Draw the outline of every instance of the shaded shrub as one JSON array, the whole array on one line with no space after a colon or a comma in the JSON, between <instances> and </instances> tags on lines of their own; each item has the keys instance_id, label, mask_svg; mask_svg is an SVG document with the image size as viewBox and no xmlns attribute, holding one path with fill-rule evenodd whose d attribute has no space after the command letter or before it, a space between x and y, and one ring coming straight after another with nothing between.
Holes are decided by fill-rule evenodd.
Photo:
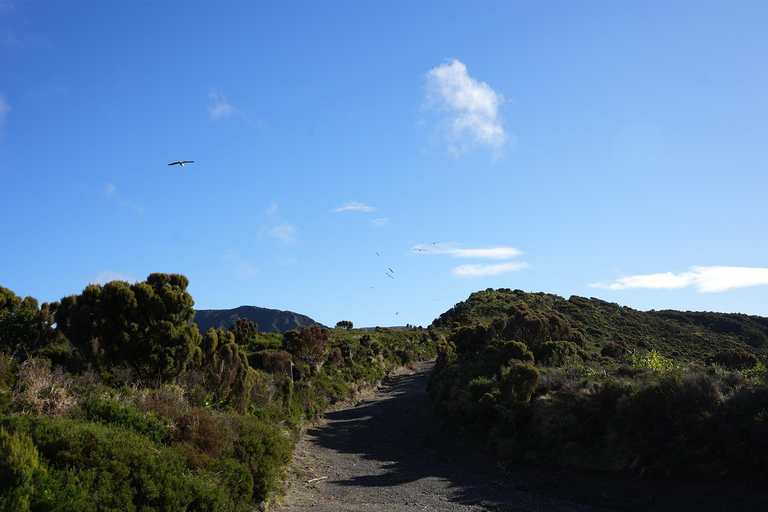
<instances>
[{"instance_id":1,"label":"shaded shrub","mask_svg":"<svg viewBox=\"0 0 768 512\"><path fill-rule=\"evenodd\" d=\"M334 347L329 353L327 361L330 366L334 368L338 367L343 361L343 358L340 347Z\"/></svg>"},{"instance_id":2,"label":"shaded shrub","mask_svg":"<svg viewBox=\"0 0 768 512\"><path fill-rule=\"evenodd\" d=\"M707 364L716 364L721 365L729 369L740 369L754 368L759 362L758 358L755 355L748 353L742 349L725 349L706 359Z\"/></svg>"},{"instance_id":3,"label":"shaded shrub","mask_svg":"<svg viewBox=\"0 0 768 512\"><path fill-rule=\"evenodd\" d=\"M504 362L501 364L509 364L510 359L515 359L520 361L533 363L534 359L533 353L529 351L527 346L523 343L514 341L509 341L499 344L497 350L498 358Z\"/></svg>"},{"instance_id":4,"label":"shaded shrub","mask_svg":"<svg viewBox=\"0 0 768 512\"><path fill-rule=\"evenodd\" d=\"M494 385L491 379L484 377L478 377L471 380L467 385L467 389L470 393L474 401L480 400L485 394L489 394L493 389Z\"/></svg>"},{"instance_id":5,"label":"shaded shrub","mask_svg":"<svg viewBox=\"0 0 768 512\"><path fill-rule=\"evenodd\" d=\"M624 342L618 343L614 342L610 342L602 348L600 353L602 357L607 357L612 359L617 360L621 358L626 354L628 346Z\"/></svg>"},{"instance_id":6,"label":"shaded shrub","mask_svg":"<svg viewBox=\"0 0 768 512\"><path fill-rule=\"evenodd\" d=\"M539 378L539 373L536 367L529 363L518 362L502 369L499 384L499 389L501 398L506 401L512 403L525 403L529 402Z\"/></svg>"},{"instance_id":7,"label":"shaded shrub","mask_svg":"<svg viewBox=\"0 0 768 512\"><path fill-rule=\"evenodd\" d=\"M568 362L573 362L579 357L581 352L578 346L567 341L549 341L536 345L533 349L533 354L539 364L550 366L560 366Z\"/></svg>"}]
</instances>

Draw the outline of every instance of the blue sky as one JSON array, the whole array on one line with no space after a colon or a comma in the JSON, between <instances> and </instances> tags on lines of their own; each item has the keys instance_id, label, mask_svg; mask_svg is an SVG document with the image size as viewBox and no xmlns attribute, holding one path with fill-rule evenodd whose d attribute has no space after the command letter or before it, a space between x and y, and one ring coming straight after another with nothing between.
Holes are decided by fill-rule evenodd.
<instances>
[{"instance_id":1,"label":"blue sky","mask_svg":"<svg viewBox=\"0 0 768 512\"><path fill-rule=\"evenodd\" d=\"M47 302L81 291L90 282L145 279L152 271L186 274L198 309L222 309L246 304L300 312L328 325L350 319L356 326L426 324L474 291L501 287L599 298L636 308L726 311L768 316L768 60L768 2L596 2L185 2L45 2L0 0L0 202L4 216L0 247L0 285ZM166 164L179 160L195 160L182 168Z\"/></svg>"}]
</instances>

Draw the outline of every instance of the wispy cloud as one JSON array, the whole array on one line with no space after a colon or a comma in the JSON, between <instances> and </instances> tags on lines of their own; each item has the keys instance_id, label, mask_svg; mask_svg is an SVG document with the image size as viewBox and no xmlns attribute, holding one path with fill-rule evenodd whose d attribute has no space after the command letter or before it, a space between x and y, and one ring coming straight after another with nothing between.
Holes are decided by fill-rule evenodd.
<instances>
[{"instance_id":1,"label":"wispy cloud","mask_svg":"<svg viewBox=\"0 0 768 512\"><path fill-rule=\"evenodd\" d=\"M730 289L764 285L768 285L768 268L730 267L726 266L692 267L690 271L676 274L671 272L623 277L612 282L594 283L587 286L612 290L639 289L679 289L692 287L703 293L723 292Z\"/></svg>"},{"instance_id":2,"label":"wispy cloud","mask_svg":"<svg viewBox=\"0 0 768 512\"><path fill-rule=\"evenodd\" d=\"M388 217L384 217L386 218L379 218L375 219L372 221L373 225L379 227L383 227L388 225L390 218Z\"/></svg>"},{"instance_id":3,"label":"wispy cloud","mask_svg":"<svg viewBox=\"0 0 768 512\"><path fill-rule=\"evenodd\" d=\"M208 109L211 120L216 121L234 116L245 117L242 113L228 102L227 98L220 94L218 92L215 88L210 88L208 92L208 98L209 100Z\"/></svg>"},{"instance_id":4,"label":"wispy cloud","mask_svg":"<svg viewBox=\"0 0 768 512\"><path fill-rule=\"evenodd\" d=\"M281 223L271 228L267 229L266 234L280 241L286 245L292 245L296 243L297 235L296 227L287 221L282 221Z\"/></svg>"},{"instance_id":5,"label":"wispy cloud","mask_svg":"<svg viewBox=\"0 0 768 512\"><path fill-rule=\"evenodd\" d=\"M0 94L0 135L2 135L3 130L6 118L8 113L11 109L6 100L5 99L4 95Z\"/></svg>"},{"instance_id":6,"label":"wispy cloud","mask_svg":"<svg viewBox=\"0 0 768 512\"><path fill-rule=\"evenodd\" d=\"M273 220L270 223L262 226L259 230L259 235L262 236L266 235L279 241L285 245L295 245L298 238L298 233L296 228L293 224L282 218L278 213L279 205L277 201L272 201L263 214L268 218Z\"/></svg>"},{"instance_id":7,"label":"wispy cloud","mask_svg":"<svg viewBox=\"0 0 768 512\"><path fill-rule=\"evenodd\" d=\"M478 248L461 248L451 244L419 244L414 246L413 250L422 254L443 254L458 258L489 259L495 259L499 260L508 259L524 254L522 251L511 247Z\"/></svg>"},{"instance_id":8,"label":"wispy cloud","mask_svg":"<svg viewBox=\"0 0 768 512\"><path fill-rule=\"evenodd\" d=\"M266 209L264 213L267 217L274 217L277 213L279 207L279 203L275 200L274 199Z\"/></svg>"},{"instance_id":9,"label":"wispy cloud","mask_svg":"<svg viewBox=\"0 0 768 512\"><path fill-rule=\"evenodd\" d=\"M108 198L113 202L118 205L125 208L131 209L135 211L140 214L145 213L145 209L141 206L126 200L119 195L117 189L115 185L111 183L107 183L104 188L104 196Z\"/></svg>"},{"instance_id":10,"label":"wispy cloud","mask_svg":"<svg viewBox=\"0 0 768 512\"><path fill-rule=\"evenodd\" d=\"M445 243L435 242L428 244L418 244L412 248L413 254L426 255L436 255L449 256L453 258L489 260L507 260L525 254L516 248L506 246L486 248L466 248L454 243ZM490 276L495 276L511 272L519 271L530 267L529 263L520 261L508 261L503 263L485 264L468 264L460 265L451 269L451 274L458 277L467 278Z\"/></svg>"},{"instance_id":11,"label":"wispy cloud","mask_svg":"<svg viewBox=\"0 0 768 512\"><path fill-rule=\"evenodd\" d=\"M489 265L477 264L469 264L457 266L450 271L454 276L469 278L474 277L495 276L524 269L529 268L529 264L525 262L509 262Z\"/></svg>"},{"instance_id":12,"label":"wispy cloud","mask_svg":"<svg viewBox=\"0 0 768 512\"><path fill-rule=\"evenodd\" d=\"M93 278L89 279L90 283L102 285L108 282L115 281L126 281L132 283L138 282L138 279L128 274L120 272L110 270L106 270L101 272Z\"/></svg>"},{"instance_id":13,"label":"wispy cloud","mask_svg":"<svg viewBox=\"0 0 768 512\"><path fill-rule=\"evenodd\" d=\"M440 126L445 132L445 136L451 152L457 156L476 146L489 148L498 151L509 141L515 139L505 132L500 119L499 108L505 101L502 95L496 92L487 84L469 76L466 65L459 60L453 59L427 72L426 107L445 114Z\"/></svg>"},{"instance_id":14,"label":"wispy cloud","mask_svg":"<svg viewBox=\"0 0 768 512\"><path fill-rule=\"evenodd\" d=\"M351 201L338 206L331 211L337 212L350 211L355 211L372 212L377 210L376 207L370 206L364 203L356 201Z\"/></svg>"},{"instance_id":15,"label":"wispy cloud","mask_svg":"<svg viewBox=\"0 0 768 512\"><path fill-rule=\"evenodd\" d=\"M239 251L235 250L229 250L222 256L222 260L234 262L236 274L243 277L254 277L259 273L259 269L242 257Z\"/></svg>"}]
</instances>

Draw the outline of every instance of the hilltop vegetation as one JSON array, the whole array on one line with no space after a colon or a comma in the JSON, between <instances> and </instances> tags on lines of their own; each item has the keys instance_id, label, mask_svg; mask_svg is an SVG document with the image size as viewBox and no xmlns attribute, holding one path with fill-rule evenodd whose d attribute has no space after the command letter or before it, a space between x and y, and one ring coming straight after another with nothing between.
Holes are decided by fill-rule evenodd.
<instances>
[{"instance_id":1,"label":"hilltop vegetation","mask_svg":"<svg viewBox=\"0 0 768 512\"><path fill-rule=\"evenodd\" d=\"M637 472L695 474L753 473L768 475L768 375L765 364L768 353L768 318L734 314L663 311L642 312L600 300L572 297L568 300L549 294L490 289L474 294L439 317L429 329L438 342L438 361L429 388L435 410L448 426L480 448L502 457L533 460L551 464Z\"/></svg>"},{"instance_id":2,"label":"hilltop vegetation","mask_svg":"<svg viewBox=\"0 0 768 512\"><path fill-rule=\"evenodd\" d=\"M186 277L175 274L152 274L143 282L131 284L119 281L89 286L81 293L44 305L0 287L0 509L12 511L86 510L250 510L265 505L280 490L294 444L303 427L321 415L326 407L376 384L390 368L434 355L434 341L422 330L361 332L349 329L327 329L316 325L280 334L260 332L258 324L241 317L225 329L208 329L202 336L192 320L194 311Z\"/></svg>"}]
</instances>

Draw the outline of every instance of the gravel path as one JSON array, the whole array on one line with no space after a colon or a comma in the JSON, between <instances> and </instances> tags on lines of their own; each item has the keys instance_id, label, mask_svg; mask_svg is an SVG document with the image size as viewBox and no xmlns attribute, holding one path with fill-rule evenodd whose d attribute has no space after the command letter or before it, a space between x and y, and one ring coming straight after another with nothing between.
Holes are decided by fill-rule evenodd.
<instances>
[{"instance_id":1,"label":"gravel path","mask_svg":"<svg viewBox=\"0 0 768 512\"><path fill-rule=\"evenodd\" d=\"M763 490L736 490L728 484L713 485L709 483L649 482L631 476L546 468L516 463L502 467L495 461L462 446L438 427L428 412L426 386L434 362L420 362L414 369L388 378L380 390L349 408L327 413L324 419L304 436L294 453L295 459L289 472L290 487L285 497L272 509L285 512L312 511L499 511L694 510L758 510L768 496Z\"/></svg>"}]
</instances>

